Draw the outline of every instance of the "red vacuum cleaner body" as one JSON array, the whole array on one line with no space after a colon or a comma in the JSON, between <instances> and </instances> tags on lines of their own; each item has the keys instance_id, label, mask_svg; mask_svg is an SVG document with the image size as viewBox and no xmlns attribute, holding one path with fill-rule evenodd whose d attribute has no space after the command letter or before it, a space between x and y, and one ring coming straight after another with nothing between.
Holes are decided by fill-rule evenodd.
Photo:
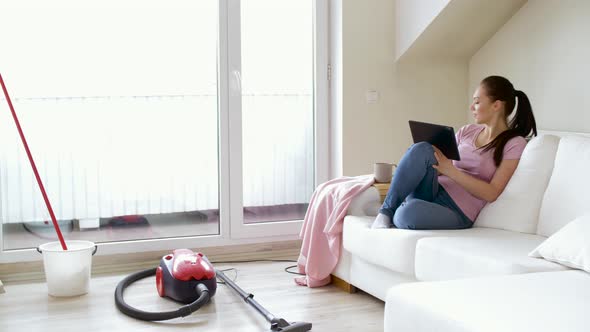
<instances>
[{"instance_id":1,"label":"red vacuum cleaner body","mask_svg":"<svg viewBox=\"0 0 590 332\"><path fill-rule=\"evenodd\" d=\"M196 286L200 283L204 284L209 290L210 297L214 296L217 288L216 275L215 269L206 257L201 253L195 253L188 249L175 249L173 253L162 257L159 265L156 270L156 285L158 293L161 297L167 297L181 303L190 303L194 301L199 297L196 291L195 293Z\"/></svg>"}]
</instances>

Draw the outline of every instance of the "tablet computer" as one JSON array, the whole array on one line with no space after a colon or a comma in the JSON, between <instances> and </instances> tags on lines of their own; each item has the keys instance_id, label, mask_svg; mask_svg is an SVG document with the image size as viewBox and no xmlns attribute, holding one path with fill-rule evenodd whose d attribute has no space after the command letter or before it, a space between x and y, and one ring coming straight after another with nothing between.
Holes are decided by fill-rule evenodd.
<instances>
[{"instance_id":1,"label":"tablet computer","mask_svg":"<svg viewBox=\"0 0 590 332\"><path fill-rule=\"evenodd\" d=\"M460 160L454 129L449 126L435 124L415 121L410 120L409 124L414 143L425 141L437 147L447 158L455 160Z\"/></svg>"}]
</instances>

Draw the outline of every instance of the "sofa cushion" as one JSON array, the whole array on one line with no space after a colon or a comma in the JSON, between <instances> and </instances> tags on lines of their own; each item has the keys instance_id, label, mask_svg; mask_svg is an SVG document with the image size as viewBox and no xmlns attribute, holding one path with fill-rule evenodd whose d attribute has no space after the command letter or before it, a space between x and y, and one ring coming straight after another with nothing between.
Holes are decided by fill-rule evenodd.
<instances>
[{"instance_id":1,"label":"sofa cushion","mask_svg":"<svg viewBox=\"0 0 590 332\"><path fill-rule=\"evenodd\" d=\"M560 138L553 135L542 135L532 139L527 145L523 153L517 168L502 194L493 202L488 204L483 208L475 222L476 226L501 229L532 234L536 234L540 206L551 175Z\"/></svg>"},{"instance_id":2,"label":"sofa cushion","mask_svg":"<svg viewBox=\"0 0 590 332\"><path fill-rule=\"evenodd\" d=\"M537 233L547 237L552 235L569 222L576 218L590 211L590 204L588 204L588 197L587 190L590 186L590 177L587 175L590 168L590 138L575 135L561 138L557 151L553 172L543 199L540 211Z\"/></svg>"},{"instance_id":3,"label":"sofa cushion","mask_svg":"<svg viewBox=\"0 0 590 332\"><path fill-rule=\"evenodd\" d=\"M344 221L343 236L343 247L350 252L369 262L414 277L414 256L417 241L422 238L432 236L452 236L455 234L466 234L466 230L415 230L391 228L387 229L371 229L370 227L375 217L367 216L352 216L350 215L345 217Z\"/></svg>"},{"instance_id":4,"label":"sofa cushion","mask_svg":"<svg viewBox=\"0 0 590 332\"><path fill-rule=\"evenodd\" d=\"M567 268L561 265L540 259L529 257L528 253L545 240L542 236L499 230L482 231L476 232L477 228L467 236L456 237L436 237L420 239L417 244L415 258L416 279L424 281L435 281L494 275L516 274L533 272L566 270Z\"/></svg>"},{"instance_id":5,"label":"sofa cushion","mask_svg":"<svg viewBox=\"0 0 590 332\"><path fill-rule=\"evenodd\" d=\"M515 332L530 331L539 332L560 331L577 332L588 331L590 324L590 316L587 312L590 301L590 275L581 271L564 271L469 279L451 281L410 283L392 287L388 292L385 309L385 332L429 332L433 331L456 332Z\"/></svg>"},{"instance_id":6,"label":"sofa cushion","mask_svg":"<svg viewBox=\"0 0 590 332\"><path fill-rule=\"evenodd\" d=\"M501 234L513 233L501 230L488 228L475 228L459 230L417 230L390 228L386 229L373 229L369 228L375 218L368 216L350 216L345 216L343 230L343 247L352 254L372 263L412 277L415 277L415 261L416 245L419 240L432 237L470 237L474 236L478 238L497 237ZM533 246L523 253L524 257L536 246Z\"/></svg>"}]
</instances>

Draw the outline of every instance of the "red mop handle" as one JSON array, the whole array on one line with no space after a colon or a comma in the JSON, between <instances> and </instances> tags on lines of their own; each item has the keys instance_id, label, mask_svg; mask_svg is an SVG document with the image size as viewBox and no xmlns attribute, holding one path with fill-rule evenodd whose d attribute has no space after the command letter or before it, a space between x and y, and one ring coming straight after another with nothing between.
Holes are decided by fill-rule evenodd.
<instances>
[{"instance_id":1,"label":"red mop handle","mask_svg":"<svg viewBox=\"0 0 590 332\"><path fill-rule=\"evenodd\" d=\"M42 182L38 172L34 161L26 140L21 127L7 90L4 82L0 73L0 83L12 114L14 120L18 131L22 141L35 176L43 196L45 203L47 207L52 220L52 222L60 242L63 250L67 250L67 247L58 224L49 200Z\"/></svg>"}]
</instances>

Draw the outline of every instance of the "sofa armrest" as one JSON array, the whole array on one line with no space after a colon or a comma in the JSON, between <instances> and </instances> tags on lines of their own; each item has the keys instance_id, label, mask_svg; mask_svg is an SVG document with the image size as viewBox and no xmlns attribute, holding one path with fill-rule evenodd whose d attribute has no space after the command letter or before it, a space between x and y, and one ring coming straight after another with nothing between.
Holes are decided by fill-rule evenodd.
<instances>
[{"instance_id":1,"label":"sofa armrest","mask_svg":"<svg viewBox=\"0 0 590 332\"><path fill-rule=\"evenodd\" d=\"M376 216L381 205L381 201L379 191L373 185L357 196L353 198L349 206L347 211L347 215L360 216Z\"/></svg>"}]
</instances>

